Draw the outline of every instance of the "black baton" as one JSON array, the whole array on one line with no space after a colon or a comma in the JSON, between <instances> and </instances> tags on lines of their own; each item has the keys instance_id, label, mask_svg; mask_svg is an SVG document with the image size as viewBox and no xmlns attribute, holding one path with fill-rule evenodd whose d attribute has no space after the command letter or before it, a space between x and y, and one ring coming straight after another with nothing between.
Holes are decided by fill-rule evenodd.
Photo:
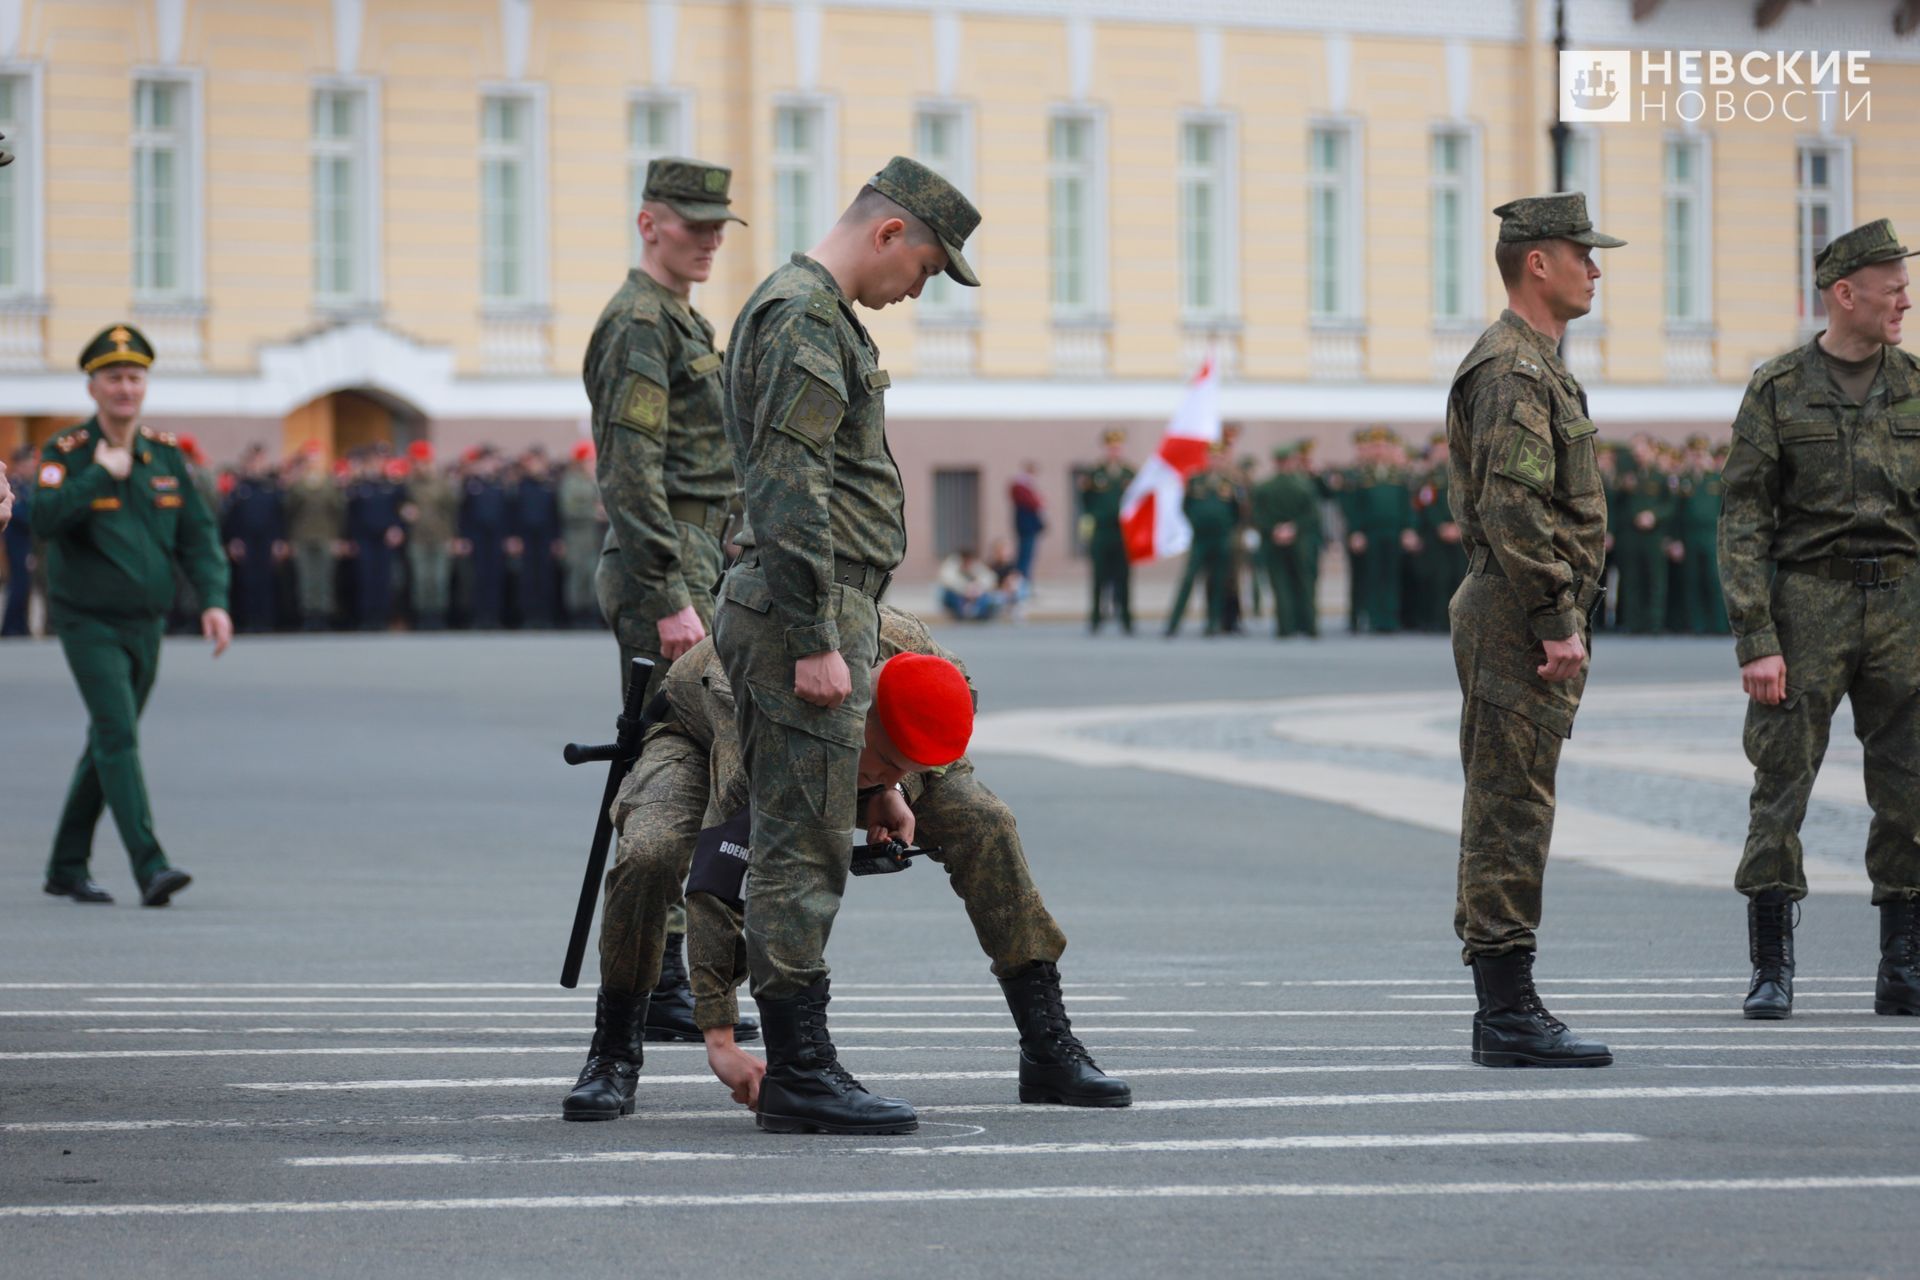
<instances>
[{"instance_id":1,"label":"black baton","mask_svg":"<svg viewBox=\"0 0 1920 1280\"><path fill-rule=\"evenodd\" d=\"M613 834L610 811L623 779L640 752L642 740L649 723L659 715L661 699L652 707L644 703L646 689L655 664L650 659L635 657L631 663L623 709L616 722L616 741L593 747L569 742L562 751L567 765L608 761L608 775L597 815L585 873L560 980L562 986L571 990L577 985Z\"/></svg>"}]
</instances>

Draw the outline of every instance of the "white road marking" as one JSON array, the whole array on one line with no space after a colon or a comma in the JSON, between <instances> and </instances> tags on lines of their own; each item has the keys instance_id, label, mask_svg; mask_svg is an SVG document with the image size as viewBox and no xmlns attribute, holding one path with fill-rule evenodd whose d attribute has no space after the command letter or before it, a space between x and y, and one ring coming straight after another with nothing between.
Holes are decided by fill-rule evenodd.
<instances>
[{"instance_id":1,"label":"white road marking","mask_svg":"<svg viewBox=\"0 0 1920 1280\"><path fill-rule=\"evenodd\" d=\"M1738 988L1731 987L1725 992L1714 991L1677 993L1663 992L1581 992L1559 991L1541 993L1542 999L1548 1001L1662 1000L1669 1001L1737 1001L1744 998L1743 982ZM1871 998L1875 994L1872 987L1858 990L1798 991L1797 995L1803 998ZM1388 999L1411 1001L1453 1000L1459 997L1453 993L1435 994L1391 994Z\"/></svg>"},{"instance_id":2,"label":"white road marking","mask_svg":"<svg viewBox=\"0 0 1920 1280\"><path fill-rule=\"evenodd\" d=\"M435 996L410 995L385 997L355 996L87 996L88 1003L109 1004L484 1004L490 1005L542 1003L569 1004L591 1007L595 1001L593 996ZM1004 1003L1004 995L915 995L896 996L833 996L835 1003L899 1003L903 1002ZM1076 1003L1125 1001L1127 997L1117 996L1084 995L1076 997Z\"/></svg>"},{"instance_id":3,"label":"white road marking","mask_svg":"<svg viewBox=\"0 0 1920 1280\"><path fill-rule=\"evenodd\" d=\"M738 1153L675 1151L625 1151L567 1153L543 1157L438 1153L285 1158L283 1164L305 1168L334 1167L443 1166L505 1164L579 1164L767 1160L783 1158L769 1153Z\"/></svg>"},{"instance_id":4,"label":"white road marking","mask_svg":"<svg viewBox=\"0 0 1920 1280\"><path fill-rule=\"evenodd\" d=\"M1920 1175L1763 1178L1476 1182L1179 1184L1152 1186L1108 1185L984 1188L905 1188L894 1185L874 1189L702 1194L627 1194L419 1199L38 1205L0 1205L0 1218L102 1218L148 1216L207 1216L440 1211L577 1210L824 1206L877 1209L895 1217L907 1208L946 1203L1023 1201L1052 1204L1073 1200L1117 1200L1569 1195L1620 1194L1671 1195L1684 1193L1737 1195L1769 1192L1920 1190Z\"/></svg>"}]
</instances>

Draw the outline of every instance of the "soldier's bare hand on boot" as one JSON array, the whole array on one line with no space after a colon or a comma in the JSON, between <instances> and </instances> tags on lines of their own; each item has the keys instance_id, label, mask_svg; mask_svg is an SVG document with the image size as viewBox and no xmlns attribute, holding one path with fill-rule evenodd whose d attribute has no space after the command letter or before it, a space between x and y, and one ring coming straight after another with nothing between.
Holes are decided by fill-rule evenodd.
<instances>
[{"instance_id":1,"label":"soldier's bare hand on boot","mask_svg":"<svg viewBox=\"0 0 1920 1280\"><path fill-rule=\"evenodd\" d=\"M766 1072L766 1063L761 1059L740 1049L736 1044L732 1026L705 1029L704 1036L709 1067L720 1081L727 1086L734 1101L751 1108L757 1107L760 1083Z\"/></svg>"},{"instance_id":2,"label":"soldier's bare hand on boot","mask_svg":"<svg viewBox=\"0 0 1920 1280\"><path fill-rule=\"evenodd\" d=\"M1786 665L1782 656L1774 655L1750 661L1742 667L1742 687L1747 696L1764 705L1776 706L1783 702L1786 696Z\"/></svg>"}]
</instances>

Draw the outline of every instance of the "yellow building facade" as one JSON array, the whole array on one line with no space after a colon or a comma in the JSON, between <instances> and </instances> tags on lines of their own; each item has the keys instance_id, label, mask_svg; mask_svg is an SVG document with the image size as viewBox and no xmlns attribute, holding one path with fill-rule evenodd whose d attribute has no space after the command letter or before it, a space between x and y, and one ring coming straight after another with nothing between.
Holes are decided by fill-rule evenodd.
<instances>
[{"instance_id":1,"label":"yellow building facade","mask_svg":"<svg viewBox=\"0 0 1920 1280\"><path fill-rule=\"evenodd\" d=\"M1195 367L1211 353L1224 371L1223 410L1249 449L1309 434L1337 458L1353 425L1385 421L1421 437L1440 425L1450 369L1503 302L1491 261L1495 203L1553 185L1547 129L1556 107L1550 0L1347 0L525 0L18 0L0 5L0 126L21 158L0 180L0 446L36 439L90 409L72 357L103 324L130 318L159 349L149 409L157 425L196 432L216 460L251 442L341 450L382 439L563 446L585 430L578 366L593 319L635 256L636 179L650 155L684 152L732 166L742 216L697 304L725 334L737 305L785 252L806 247L890 154L917 154L957 179L985 213L970 254L986 283L977 293L948 288L873 317L913 522L914 562L1004 528L1004 486L1023 460L1037 461L1063 517L1071 501L1070 463L1093 453L1098 428L1122 424L1144 454ZM1604 431L1725 429L1752 365L1813 333L1805 274L1810 241L1882 215L1920 236L1920 40L1894 32L1888 0L1797 6L1759 32L1750 0L1693 0L1635 18L1633 0L1571 0L1572 47L1858 49L1872 55L1871 118L1589 125L1573 136L1571 185L1589 190L1599 225L1631 243L1602 257L1601 307L1568 340Z\"/></svg>"}]
</instances>

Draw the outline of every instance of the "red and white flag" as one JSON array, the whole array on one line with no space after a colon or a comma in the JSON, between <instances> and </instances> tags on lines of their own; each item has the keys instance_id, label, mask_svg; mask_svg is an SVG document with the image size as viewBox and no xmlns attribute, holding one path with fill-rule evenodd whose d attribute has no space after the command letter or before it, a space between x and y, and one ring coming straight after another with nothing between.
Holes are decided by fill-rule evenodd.
<instances>
[{"instance_id":1,"label":"red and white flag","mask_svg":"<svg viewBox=\"0 0 1920 1280\"><path fill-rule=\"evenodd\" d=\"M1192 531L1183 509L1186 480L1206 465L1210 448L1221 439L1217 369L1210 357L1193 379L1184 398L1169 423L1157 453L1145 462L1123 496L1121 522L1129 562L1134 563L1183 554L1191 545Z\"/></svg>"}]
</instances>

